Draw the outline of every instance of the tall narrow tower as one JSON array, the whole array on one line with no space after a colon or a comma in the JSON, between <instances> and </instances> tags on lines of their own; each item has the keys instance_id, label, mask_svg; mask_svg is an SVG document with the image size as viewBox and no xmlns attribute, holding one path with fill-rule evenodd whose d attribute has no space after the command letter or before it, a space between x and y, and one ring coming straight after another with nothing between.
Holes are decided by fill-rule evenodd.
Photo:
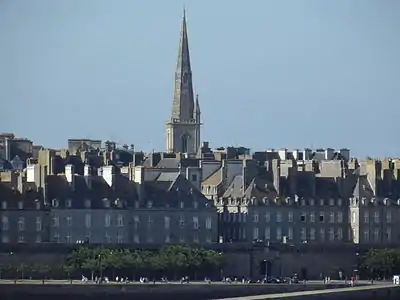
<instances>
[{"instance_id":1,"label":"tall narrow tower","mask_svg":"<svg viewBox=\"0 0 400 300\"><path fill-rule=\"evenodd\" d=\"M192 74L190 60L185 12L184 12L180 37L177 67L175 74L175 83L171 117L166 126L166 152L196 153L200 146L200 129L201 125L200 114L200 108L197 95L195 100L194 98L192 79Z\"/></svg>"}]
</instances>

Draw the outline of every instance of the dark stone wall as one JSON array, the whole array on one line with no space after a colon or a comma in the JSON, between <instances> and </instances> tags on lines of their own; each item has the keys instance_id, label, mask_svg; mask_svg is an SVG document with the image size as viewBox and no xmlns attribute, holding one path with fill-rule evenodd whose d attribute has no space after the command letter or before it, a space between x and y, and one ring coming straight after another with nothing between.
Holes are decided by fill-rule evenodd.
<instances>
[{"instance_id":1,"label":"dark stone wall","mask_svg":"<svg viewBox=\"0 0 400 300\"><path fill-rule=\"evenodd\" d=\"M168 285L157 284L135 285L70 285L66 284L62 285L20 284L0 284L0 299L4 300L19 299L17 300L25 299L34 300L38 299L45 300L52 300L56 298L59 300L69 299L90 300L94 299L99 300L108 299L129 300L133 299L150 300L160 299L167 300L171 299L176 300L201 300L234 297L292 292L325 289L324 285L256 285L228 284L224 285L220 284L200 285L191 284L187 285L174 284ZM330 285L329 288L338 288L343 287L342 285Z\"/></svg>"}]
</instances>

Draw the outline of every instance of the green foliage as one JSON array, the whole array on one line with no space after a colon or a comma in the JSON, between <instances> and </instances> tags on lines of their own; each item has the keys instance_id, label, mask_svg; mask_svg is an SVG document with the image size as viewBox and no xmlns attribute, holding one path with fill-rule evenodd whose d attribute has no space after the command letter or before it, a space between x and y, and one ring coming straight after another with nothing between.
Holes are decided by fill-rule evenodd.
<instances>
[{"instance_id":1,"label":"green foliage","mask_svg":"<svg viewBox=\"0 0 400 300\"><path fill-rule=\"evenodd\" d=\"M361 263L361 268L372 277L378 277L387 278L395 274L400 274L400 249L370 249L364 257Z\"/></svg>"},{"instance_id":2,"label":"green foliage","mask_svg":"<svg viewBox=\"0 0 400 300\"><path fill-rule=\"evenodd\" d=\"M219 277L221 269L224 263L223 255L215 251L211 250L199 249L181 245L174 245L161 248L156 251L138 250L98 248L79 247L75 249L70 253L62 264L56 262L47 264L38 262L28 263L20 261L13 263L0 264L0 278L25 279L29 278L36 279L48 279L75 278L80 279L82 274L88 277L101 276L106 276L113 280L116 277L129 277L130 279L147 276L149 278L165 276L171 279L177 279L181 276L187 276L197 279L208 277Z\"/></svg>"},{"instance_id":3,"label":"green foliage","mask_svg":"<svg viewBox=\"0 0 400 300\"><path fill-rule=\"evenodd\" d=\"M190 275L195 277L198 275L210 276L213 274L218 273L223 264L223 256L215 251L192 248L185 246L178 245L165 247L153 252L144 250L131 250L123 249L119 250L102 248L91 249L82 247L74 250L68 258L65 265L77 270L81 270L85 273L89 273L99 275L100 271L103 275L108 275L114 278L114 275L131 277L136 275L145 276L172 276L176 278L177 276Z\"/></svg>"}]
</instances>

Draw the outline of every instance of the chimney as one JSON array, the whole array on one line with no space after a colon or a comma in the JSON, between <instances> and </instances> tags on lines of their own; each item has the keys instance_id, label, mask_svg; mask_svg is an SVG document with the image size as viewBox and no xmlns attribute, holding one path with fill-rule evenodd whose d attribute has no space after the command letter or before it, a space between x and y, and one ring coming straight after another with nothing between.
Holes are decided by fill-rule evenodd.
<instances>
[{"instance_id":1,"label":"chimney","mask_svg":"<svg viewBox=\"0 0 400 300\"><path fill-rule=\"evenodd\" d=\"M273 183L276 191L279 196L280 192L280 160L278 159L273 159L272 162L272 167Z\"/></svg>"},{"instance_id":2,"label":"chimney","mask_svg":"<svg viewBox=\"0 0 400 300\"><path fill-rule=\"evenodd\" d=\"M103 178L107 183L110 187L114 188L115 186L115 179L114 166L110 165L106 166L103 166L102 169L102 176Z\"/></svg>"},{"instance_id":3,"label":"chimney","mask_svg":"<svg viewBox=\"0 0 400 300\"><path fill-rule=\"evenodd\" d=\"M10 148L9 137L5 137L5 160L10 161Z\"/></svg>"},{"instance_id":4,"label":"chimney","mask_svg":"<svg viewBox=\"0 0 400 300\"><path fill-rule=\"evenodd\" d=\"M84 167L84 176L86 184L89 190L90 188L91 190L92 184L92 169L90 165L86 164Z\"/></svg>"},{"instance_id":5,"label":"chimney","mask_svg":"<svg viewBox=\"0 0 400 300\"><path fill-rule=\"evenodd\" d=\"M74 167L72 164L69 164L65 166L65 175L66 179L68 182L72 190L74 191L75 187L74 176L75 176Z\"/></svg>"},{"instance_id":6,"label":"chimney","mask_svg":"<svg viewBox=\"0 0 400 300\"><path fill-rule=\"evenodd\" d=\"M137 191L139 199L140 202L143 198L144 194L144 171L145 171L143 166L135 166L133 172L133 180L136 184Z\"/></svg>"}]
</instances>

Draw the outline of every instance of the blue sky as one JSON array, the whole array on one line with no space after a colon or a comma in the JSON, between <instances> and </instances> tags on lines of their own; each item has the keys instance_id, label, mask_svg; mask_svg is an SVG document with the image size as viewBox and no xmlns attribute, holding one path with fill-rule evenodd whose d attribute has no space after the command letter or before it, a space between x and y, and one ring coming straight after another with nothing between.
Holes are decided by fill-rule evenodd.
<instances>
[{"instance_id":1,"label":"blue sky","mask_svg":"<svg viewBox=\"0 0 400 300\"><path fill-rule=\"evenodd\" d=\"M194 85L199 95L204 125L201 139L210 141L212 146L243 145L259 151L266 148L349 147L354 155L400 156L400 123L398 119L400 108L400 0L337 0L333 1L293 0L251 0L247 1L209 0L84 0L1 0L0 5L0 70L1 132L12 132L49 147L65 147L69 138L111 139L120 143L135 144L137 148L164 150L164 124L170 115L182 9L186 6Z\"/></svg>"}]
</instances>

